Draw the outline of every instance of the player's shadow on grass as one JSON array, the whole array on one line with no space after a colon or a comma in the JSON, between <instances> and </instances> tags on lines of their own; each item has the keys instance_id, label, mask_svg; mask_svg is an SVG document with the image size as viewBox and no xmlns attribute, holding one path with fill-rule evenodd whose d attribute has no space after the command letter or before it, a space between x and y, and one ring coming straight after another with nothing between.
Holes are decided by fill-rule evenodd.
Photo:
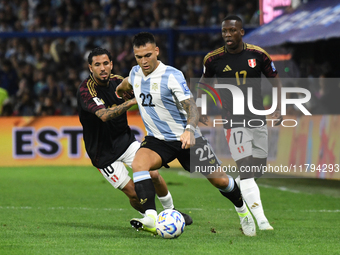
<instances>
[{"instance_id":1,"label":"player's shadow on grass","mask_svg":"<svg viewBox=\"0 0 340 255\"><path fill-rule=\"evenodd\" d=\"M66 222L54 222L50 224L61 226L76 228L86 228L91 229L106 230L115 231L125 228L122 226L117 224L116 226L114 223L110 225L103 225L88 223L84 223Z\"/></svg>"},{"instance_id":2,"label":"player's shadow on grass","mask_svg":"<svg viewBox=\"0 0 340 255\"><path fill-rule=\"evenodd\" d=\"M128 222L126 223L108 223L108 225L98 224L86 223L64 222L52 222L48 224L55 225L61 227L65 227L72 228L76 230L82 229L101 230L105 230L110 231L110 236L116 236L125 237L136 238L136 233L138 238L150 238L150 233L143 231L137 231L133 228L132 228ZM82 235L91 235L91 237L93 237L97 234L92 232L90 233L79 233ZM98 236L100 237L104 234L102 232L98 232Z\"/></svg>"},{"instance_id":3,"label":"player's shadow on grass","mask_svg":"<svg viewBox=\"0 0 340 255\"><path fill-rule=\"evenodd\" d=\"M169 181L168 183L167 181L167 186L182 186L185 184L181 182L177 182Z\"/></svg>"}]
</instances>

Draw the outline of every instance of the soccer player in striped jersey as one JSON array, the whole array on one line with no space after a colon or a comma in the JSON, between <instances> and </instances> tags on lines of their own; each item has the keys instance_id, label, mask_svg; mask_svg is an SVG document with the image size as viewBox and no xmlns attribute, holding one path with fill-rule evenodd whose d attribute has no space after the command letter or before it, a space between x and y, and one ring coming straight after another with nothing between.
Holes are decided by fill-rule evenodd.
<instances>
[{"instance_id":1,"label":"soccer player in striped jersey","mask_svg":"<svg viewBox=\"0 0 340 255\"><path fill-rule=\"evenodd\" d=\"M260 47L242 42L242 38L244 31L241 19L237 16L227 16L222 23L222 36L225 42L225 45L207 54L204 59L203 73L200 83L209 83L209 78L217 78L219 84L231 84L236 86L242 90L245 100L244 108L245 110L244 115L233 115L233 97L229 89L220 89L219 93L222 99L222 118L228 121L224 126L226 136L232 156L240 170L247 166L257 166L260 170L262 165L266 167L268 151L268 133L266 125L266 117L253 114L248 107L248 88L253 88L253 105L256 110L264 110L261 92L261 76L262 72L266 76L273 86L278 88L278 106L275 112L272 114L270 119L275 119L274 124L279 125L282 120L280 108L281 104L281 82L272 60L267 52ZM260 230L273 230L264 213L259 190L254 177L261 177L261 170L258 172L244 172L240 171L240 175L236 179L241 190L242 196L256 219ZM200 116L200 121L206 124L207 119L206 116ZM253 127L254 125L262 127Z\"/></svg>"},{"instance_id":2,"label":"soccer player in striped jersey","mask_svg":"<svg viewBox=\"0 0 340 255\"><path fill-rule=\"evenodd\" d=\"M165 65L157 59L160 49L156 46L155 37L150 33L142 32L134 36L133 45L135 57L138 64L132 68L128 77L117 87L117 94L122 95L123 91L133 91L138 104L140 113L147 131L147 135L136 155L132 164L133 176L136 192L145 210L146 217L142 219L131 219L131 225L155 233L155 222L157 214L154 198L154 190L150 176L151 171L163 166L168 167L168 163L177 158L185 170L194 172L196 166L210 167L214 165L219 166L220 162L207 141L201 134L197 126L199 118L197 108L182 72L170 66ZM234 204L240 218L243 231L245 235L252 236L256 234L254 221L241 196L240 191L233 178L222 171L207 171L204 175L220 192Z\"/></svg>"},{"instance_id":3,"label":"soccer player in striped jersey","mask_svg":"<svg viewBox=\"0 0 340 255\"><path fill-rule=\"evenodd\" d=\"M140 144L135 138L128 124L126 112L130 107L136 104L136 99L126 101L115 94L116 88L123 79L121 76L111 74L113 65L110 53L106 49L96 48L90 52L88 58L89 68L91 73L89 77L82 82L79 87L77 93L79 119L83 127L83 136L87 153L90 158L92 163L110 183L113 187L122 191L126 194L130 201L131 206L138 211L143 214L145 211L141 205L135 191L134 184L129 175L124 163L131 167L132 162L136 152L139 148ZM152 175L152 180L158 197L164 209L174 209L172 197L163 179L156 170ZM188 225L193 222L190 216L182 213Z\"/></svg>"}]
</instances>

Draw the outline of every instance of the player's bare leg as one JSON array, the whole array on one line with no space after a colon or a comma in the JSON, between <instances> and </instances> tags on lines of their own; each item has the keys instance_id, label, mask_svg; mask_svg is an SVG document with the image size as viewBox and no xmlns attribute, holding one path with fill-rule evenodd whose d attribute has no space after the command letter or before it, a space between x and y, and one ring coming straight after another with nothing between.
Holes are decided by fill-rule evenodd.
<instances>
[{"instance_id":1,"label":"player's bare leg","mask_svg":"<svg viewBox=\"0 0 340 255\"><path fill-rule=\"evenodd\" d=\"M169 191L168 190L167 186L164 179L163 178L159 173L158 171L150 171L150 175L156 191L157 196L159 197L163 197L167 195ZM170 208L164 208L167 209L172 209Z\"/></svg>"},{"instance_id":2,"label":"player's bare leg","mask_svg":"<svg viewBox=\"0 0 340 255\"><path fill-rule=\"evenodd\" d=\"M125 186L123 189L121 189L127 196L129 199L131 206L135 209L141 213L144 213L145 211L143 207L140 203L136 193L134 184L132 180L130 180Z\"/></svg>"},{"instance_id":3,"label":"player's bare leg","mask_svg":"<svg viewBox=\"0 0 340 255\"><path fill-rule=\"evenodd\" d=\"M255 173L247 172L240 172L240 188L242 195L254 217L255 217L260 230L273 230L273 227L269 223L264 213L264 212L260 196L260 191L255 181ZM266 158L260 159L255 159L251 156L248 157L244 158L237 161L236 162L239 169L243 166L262 166L266 165Z\"/></svg>"}]
</instances>

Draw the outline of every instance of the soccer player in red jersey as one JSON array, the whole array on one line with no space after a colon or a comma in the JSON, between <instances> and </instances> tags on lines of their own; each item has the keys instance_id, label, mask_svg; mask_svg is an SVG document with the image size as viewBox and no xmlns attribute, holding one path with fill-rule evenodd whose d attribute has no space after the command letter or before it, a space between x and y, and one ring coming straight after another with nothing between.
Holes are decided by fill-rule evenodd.
<instances>
[{"instance_id":1,"label":"soccer player in red jersey","mask_svg":"<svg viewBox=\"0 0 340 255\"><path fill-rule=\"evenodd\" d=\"M233 85L243 92L244 99L244 115L235 115L233 107L234 100L238 100L237 96L233 96L230 90L226 89L219 89L219 93L222 101L222 119L226 120L224 125L225 133L233 159L234 159L240 171L240 175L236 180L239 186L243 197L252 213L256 219L260 230L273 230L264 213L259 190L254 178L261 176L261 167L266 166L268 153L268 133L266 125L266 117L261 115L256 115L248 107L248 88L252 88L253 93L252 97L253 107L257 110L264 110L261 92L261 74L265 75L273 86L278 89L278 107L271 116L271 119L275 119L274 124L278 125L282 120L280 108L281 82L275 67L268 53L260 47L243 42L244 31L242 21L239 17L233 15L225 18L222 23L222 36L225 42L224 46L208 53L205 57L203 62L204 66L203 73L200 83L209 83L208 78L217 78L219 84L229 84ZM247 167L258 166L259 171L253 172L249 172L242 171ZM206 116L201 116L200 121L206 124L207 120ZM253 127L256 125L261 127Z\"/></svg>"}]
</instances>

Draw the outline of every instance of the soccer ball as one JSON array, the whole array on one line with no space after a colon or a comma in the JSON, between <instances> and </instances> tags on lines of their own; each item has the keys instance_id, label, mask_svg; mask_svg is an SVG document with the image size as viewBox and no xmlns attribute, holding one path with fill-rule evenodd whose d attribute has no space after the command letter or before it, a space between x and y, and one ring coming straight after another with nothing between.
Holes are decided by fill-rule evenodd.
<instances>
[{"instance_id":1,"label":"soccer ball","mask_svg":"<svg viewBox=\"0 0 340 255\"><path fill-rule=\"evenodd\" d=\"M156 230L158 234L159 235L164 238L169 239L176 238L180 236L183 232L185 227L185 220L181 213L175 210L169 209L163 211L158 215L156 223Z\"/></svg>"}]
</instances>

